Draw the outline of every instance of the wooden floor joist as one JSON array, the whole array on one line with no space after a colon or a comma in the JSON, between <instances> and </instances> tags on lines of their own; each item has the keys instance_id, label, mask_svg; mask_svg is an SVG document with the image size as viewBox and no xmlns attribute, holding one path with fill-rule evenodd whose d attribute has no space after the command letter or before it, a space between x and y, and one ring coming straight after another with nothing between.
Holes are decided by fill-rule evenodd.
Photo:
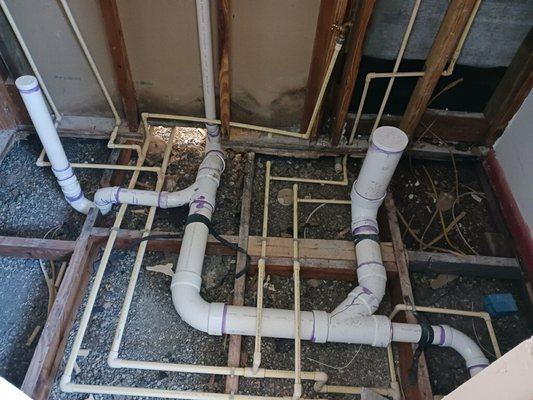
<instances>
[{"instance_id":1,"label":"wooden floor joist","mask_svg":"<svg viewBox=\"0 0 533 400\"><path fill-rule=\"evenodd\" d=\"M249 244L249 232L251 208L251 204L255 171L255 153L248 153L247 158L243 188L238 244L243 249L248 250ZM233 367L238 367L240 363L242 336L238 335L230 335L228 349L228 366ZM246 273L235 280L232 304L236 306L243 306L245 298ZM237 376L227 376L226 382L225 392L232 394L237 392L239 379ZM236 274L246 269L247 257L241 252L238 251L235 269Z\"/></svg>"},{"instance_id":2,"label":"wooden floor joist","mask_svg":"<svg viewBox=\"0 0 533 400\"><path fill-rule=\"evenodd\" d=\"M98 209L92 208L87 216L78 240L77 240L64 277L42 332L22 385L22 390L34 400L43 400L47 399L56 374L59 362L63 356L67 338L90 275L90 264L96 248L91 238L91 232L98 215Z\"/></svg>"},{"instance_id":3,"label":"wooden floor joist","mask_svg":"<svg viewBox=\"0 0 533 400\"><path fill-rule=\"evenodd\" d=\"M409 271L414 272L445 274L502 279L522 279L523 276L521 267L516 258L484 256L472 255L460 256L444 253L437 253L418 251L408 251L409 265Z\"/></svg>"},{"instance_id":4,"label":"wooden floor joist","mask_svg":"<svg viewBox=\"0 0 533 400\"><path fill-rule=\"evenodd\" d=\"M394 255L398 272L397 278L388 281L388 285L394 305L399 303L414 304L414 298L411 284L409 274L406 250L403 241L397 217L396 207L390 192L386 197L384 203L388 222L388 226L392 240ZM417 381L411 385L409 382L409 372L412 365L413 357L416 345L405 343L396 343L395 345L398 349L399 372L400 380L406 400L433 400L432 390L426 361L424 353L421 354L419 359ZM415 324L419 322L411 312L407 312L398 314L397 322L404 322Z\"/></svg>"},{"instance_id":5,"label":"wooden floor joist","mask_svg":"<svg viewBox=\"0 0 533 400\"><path fill-rule=\"evenodd\" d=\"M70 256L74 250L76 241L74 241L43 239L14 237L6 236L0 236L0 256L13 257L19 257L33 259L56 260L64 259Z\"/></svg>"}]
</instances>

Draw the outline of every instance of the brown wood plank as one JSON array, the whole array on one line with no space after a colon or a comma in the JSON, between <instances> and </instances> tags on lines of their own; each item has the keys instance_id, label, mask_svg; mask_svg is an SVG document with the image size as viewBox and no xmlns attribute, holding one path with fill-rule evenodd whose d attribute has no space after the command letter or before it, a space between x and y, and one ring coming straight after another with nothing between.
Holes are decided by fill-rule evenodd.
<instances>
[{"instance_id":1,"label":"brown wood plank","mask_svg":"<svg viewBox=\"0 0 533 400\"><path fill-rule=\"evenodd\" d=\"M389 192L385 199L385 205L389 228L392 239L392 244L398 271L398 275L396 279L389 280L389 287L393 304L403 303L410 304L414 304L414 299L409 274L407 256L397 218L396 209L392 196ZM418 367L418 378L416 383L412 385L408 385L408 374L412 363L415 346L414 344L400 343L395 343L398 349L400 378L406 399L413 400L433 400L433 396L426 362L424 353L421 354ZM410 312L400 313L396 319L400 322L405 322L413 324L417 323L415 316Z\"/></svg>"},{"instance_id":2,"label":"brown wood plank","mask_svg":"<svg viewBox=\"0 0 533 400\"><path fill-rule=\"evenodd\" d=\"M251 202L255 170L255 153L248 153L243 188L239 234L239 238L238 242L240 247L247 250L249 239L249 231L251 207ZM228 349L228 366L233 367L238 367L240 363L242 336L238 335L230 335ZM245 293L246 273L235 280L233 299L232 305L244 306ZM239 379L237 376L227 376L226 382L225 392L233 394L237 392ZM245 254L237 252L236 269L236 273L246 269L247 258Z\"/></svg>"},{"instance_id":3,"label":"brown wood plank","mask_svg":"<svg viewBox=\"0 0 533 400\"><path fill-rule=\"evenodd\" d=\"M231 0L218 0L218 28L219 50L219 76L220 106L220 114L222 133L223 137L229 137L231 115L230 110L231 101L230 88L230 26Z\"/></svg>"},{"instance_id":4,"label":"brown wood plank","mask_svg":"<svg viewBox=\"0 0 533 400\"><path fill-rule=\"evenodd\" d=\"M19 110L6 84L0 79L0 131L8 130L12 130L16 128L21 123L21 118L19 115Z\"/></svg>"},{"instance_id":5,"label":"brown wood plank","mask_svg":"<svg viewBox=\"0 0 533 400\"><path fill-rule=\"evenodd\" d=\"M424 76L419 78L399 127L411 137L417 128L426 109L436 86L445 68L448 61L453 53L476 3L476 0L451 0L448 7L436 37L430 50L424 66Z\"/></svg>"},{"instance_id":6,"label":"brown wood plank","mask_svg":"<svg viewBox=\"0 0 533 400\"><path fill-rule=\"evenodd\" d=\"M108 187L112 186L111 183L112 178L114 174L114 170L105 170L102 174L100 181L100 187ZM113 149L112 149L109 155L107 160L107 164L113 164L111 165L117 164L119 158L122 150L126 150L124 149L119 149L115 148Z\"/></svg>"},{"instance_id":7,"label":"brown wood plank","mask_svg":"<svg viewBox=\"0 0 533 400\"><path fill-rule=\"evenodd\" d=\"M507 279L523 279L521 267L516 258L469 255L459 257L451 254L443 253L436 253L420 251L408 251L409 265L409 271L414 272L448 274L464 276L473 276L486 278Z\"/></svg>"},{"instance_id":8,"label":"brown wood plank","mask_svg":"<svg viewBox=\"0 0 533 400\"><path fill-rule=\"evenodd\" d=\"M367 28L371 18L376 0L368 0L366 1L358 1L355 6L356 7L354 24L351 29L347 41L347 45L348 49L343 69L339 93L334 96L334 121L331 132L331 145L338 145L344 130L348 111L359 70Z\"/></svg>"},{"instance_id":9,"label":"brown wood plank","mask_svg":"<svg viewBox=\"0 0 533 400\"><path fill-rule=\"evenodd\" d=\"M58 260L67 258L72 254L75 248L75 241L43 239L28 238L4 236L0 236L0 255L2 256L53 260Z\"/></svg>"},{"instance_id":10,"label":"brown wood plank","mask_svg":"<svg viewBox=\"0 0 533 400\"><path fill-rule=\"evenodd\" d=\"M136 132L139 125L139 114L135 89L128 58L117 5L116 0L99 0L101 10L109 47L112 59L118 87L129 128L132 132Z\"/></svg>"},{"instance_id":11,"label":"brown wood plank","mask_svg":"<svg viewBox=\"0 0 533 400\"><path fill-rule=\"evenodd\" d=\"M302 264L308 259L313 259L331 261L338 260L351 262L353 266L356 261L355 248L352 241L343 240L305 239L299 239L299 251ZM267 259L272 258L292 258L293 240L290 238L269 237L267 241ZM252 235L249 239L248 251L251 257L258 257L261 253L261 237ZM391 243L381 243L381 247L382 257L384 262L395 262L395 257Z\"/></svg>"},{"instance_id":12,"label":"brown wood plank","mask_svg":"<svg viewBox=\"0 0 533 400\"><path fill-rule=\"evenodd\" d=\"M302 271L302 277L322 279L331 279L354 280L356 276L354 266L356 262L354 245L352 241L334 240L300 239L300 255ZM275 274L286 275L288 270L292 275L292 238L276 238L270 237L267 243L267 269ZM173 253L179 253L181 246L181 239L157 239L148 241L147 249L151 251L163 251ZM115 244L115 249L134 247L134 241L141 236L140 232L135 230L119 230ZM396 273L395 258L392 243L383 242L381 247L384 264L388 273L393 277ZM206 255L236 255L235 251L224 246L210 236L208 240L206 251ZM257 266L257 262L260 255L260 236L248 236L248 252L251 257L251 266ZM96 244L103 245L109 236L109 228L93 228L92 236ZM229 235L221 235L228 241L232 243L238 243L240 237ZM168 232L152 232L152 235L168 234Z\"/></svg>"},{"instance_id":13,"label":"brown wood plank","mask_svg":"<svg viewBox=\"0 0 533 400\"><path fill-rule=\"evenodd\" d=\"M13 130L8 130L10 131L0 132L0 165L6 156L17 141L18 139L18 134Z\"/></svg>"},{"instance_id":14,"label":"brown wood plank","mask_svg":"<svg viewBox=\"0 0 533 400\"><path fill-rule=\"evenodd\" d=\"M337 33L335 26L342 26L348 5L348 0L321 0L315 36L311 61L306 89L306 94L300 128L301 132L305 132L308 127L318 96L321 87L323 82L327 67L333 55L335 44L335 40ZM320 112L311 134L311 139L315 138L320 119Z\"/></svg>"},{"instance_id":15,"label":"brown wood plank","mask_svg":"<svg viewBox=\"0 0 533 400\"><path fill-rule=\"evenodd\" d=\"M486 138L486 144L492 145L497 138L501 135L511 119L515 114L533 87L533 28L531 28L522 43L485 108L484 113L490 125Z\"/></svg>"},{"instance_id":16,"label":"brown wood plank","mask_svg":"<svg viewBox=\"0 0 533 400\"><path fill-rule=\"evenodd\" d=\"M84 291L82 285L87 281L89 273L88 263L91 261L90 256L94 254L93 243L91 239L91 231L96 221L98 214L98 210L94 208L89 212L75 245L74 251L70 260L63 280L44 328L42 332L29 367L22 385L22 390L34 400L47 400L57 370L58 360L62 356L69 331L76 314L76 305L79 300L80 292Z\"/></svg>"}]
</instances>

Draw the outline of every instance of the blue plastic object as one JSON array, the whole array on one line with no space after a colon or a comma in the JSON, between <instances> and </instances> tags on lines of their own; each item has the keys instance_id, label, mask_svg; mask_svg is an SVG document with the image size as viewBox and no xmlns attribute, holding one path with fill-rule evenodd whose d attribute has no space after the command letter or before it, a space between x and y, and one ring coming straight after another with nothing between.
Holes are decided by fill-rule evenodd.
<instances>
[{"instance_id":1,"label":"blue plastic object","mask_svg":"<svg viewBox=\"0 0 533 400\"><path fill-rule=\"evenodd\" d=\"M518 310L517 305L513 297L510 293L503 293L501 294L494 294L488 295L484 297L484 302L486 311L494 318L511 315L515 314Z\"/></svg>"}]
</instances>

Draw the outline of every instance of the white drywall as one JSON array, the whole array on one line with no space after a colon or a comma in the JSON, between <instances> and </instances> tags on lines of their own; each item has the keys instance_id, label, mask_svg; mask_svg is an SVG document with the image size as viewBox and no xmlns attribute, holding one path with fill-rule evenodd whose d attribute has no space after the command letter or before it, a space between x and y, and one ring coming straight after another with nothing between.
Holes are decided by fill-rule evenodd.
<instances>
[{"instance_id":1,"label":"white drywall","mask_svg":"<svg viewBox=\"0 0 533 400\"><path fill-rule=\"evenodd\" d=\"M522 215L526 221L531 231L533 231L533 90L525 100L520 108L508 125L503 134L497 141L494 146L496 157L500 164Z\"/></svg>"}]
</instances>

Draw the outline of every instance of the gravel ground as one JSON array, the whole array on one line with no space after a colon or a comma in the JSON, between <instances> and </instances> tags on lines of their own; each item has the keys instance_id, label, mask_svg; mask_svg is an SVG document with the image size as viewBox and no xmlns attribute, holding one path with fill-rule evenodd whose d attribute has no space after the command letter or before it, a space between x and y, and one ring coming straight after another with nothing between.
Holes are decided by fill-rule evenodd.
<instances>
[{"instance_id":1,"label":"gravel ground","mask_svg":"<svg viewBox=\"0 0 533 400\"><path fill-rule=\"evenodd\" d=\"M37 326L43 327L46 319L48 292L44 278L37 260L28 260L12 258L0 258L0 287L5 289L0 291L0 375L17 386L21 385L39 337L27 345L28 340Z\"/></svg>"},{"instance_id":2,"label":"gravel ground","mask_svg":"<svg viewBox=\"0 0 533 400\"><path fill-rule=\"evenodd\" d=\"M188 363L210 365L225 365L227 358L227 337L217 337L197 332L181 320L173 307L169 293L170 277L160 273L147 271L143 267L138 281L120 353L120 358L153 361ZM225 381L223 377L218 376L111 369L106 365L106 357L110 347L134 259L134 252L116 251L113 256L104 278L82 348L90 350L89 355L78 360L81 371L75 378L76 383L103 384L189 390L223 391ZM319 345L304 342L302 348L304 370L324 369L332 375L331 383L344 384L387 385L386 353L384 349L337 344ZM208 256L204 266L202 295L208 301L228 302L232 295L232 273L236 261L233 257ZM305 281L302 286L302 310L329 309L335 306L351 288L350 283L336 282L332 284L324 281ZM293 341L263 339L264 367L293 369ZM265 307L290 307L292 303L292 282L288 279L272 277L265 291ZM240 393L275 395L289 395L292 390L291 381L241 379ZM87 396L62 393L58 388L58 382L66 361L65 356L50 399L85 399ZM174 262L174 257L158 253L147 253L143 266ZM246 338L243 347L245 351L244 364L250 365L253 352L253 338ZM247 305L254 305L254 277L248 279L250 288ZM344 367L341 371L322 367L308 358L339 367ZM390 303L387 298L382 305L382 312L390 311ZM312 397L316 397L310 385L306 384L306 392ZM69 339L69 349L78 325L77 321ZM113 397L97 396L103 400Z\"/></svg>"},{"instance_id":3,"label":"gravel ground","mask_svg":"<svg viewBox=\"0 0 533 400\"><path fill-rule=\"evenodd\" d=\"M20 141L8 154L0 166L0 235L41 238L53 228L61 227L55 234L55 238L68 239L72 240L77 238L84 220L84 216L73 209L64 199L59 186L49 167L37 167L35 162L39 155L42 148L36 135L31 135L28 139ZM63 139L65 151L71 162L105 163L109 153L103 140ZM91 200L100 183L101 170L77 169L76 175L86 196Z\"/></svg>"},{"instance_id":4,"label":"gravel ground","mask_svg":"<svg viewBox=\"0 0 533 400\"><path fill-rule=\"evenodd\" d=\"M476 170L476 164L472 162L457 162L457 187L456 189L455 173L452 162L436 162L416 160L402 160L398 167L391 188L396 204L413 231L427 243L443 231L438 216L430 223L431 217L436 208L433 192L424 168L429 172L439 196L445 193L450 195L451 202L443 202L443 215L446 227L456 217L465 211L465 216L459 221L458 226L467 242L462 239L456 228L452 229L448 235L455 249L450 246L444 238L435 243L435 246L450 250L459 250L467 254L473 254L472 249L482 255L512 256L512 254L491 254L485 233L496 233L497 229L493 221L482 192L483 192ZM408 233L404 233L404 240L407 248L411 250L419 250L420 244ZM452 211L451 207L453 201L457 196L458 189L460 197ZM405 226L401 225L402 232L406 231ZM428 225L427 233L423 233Z\"/></svg>"}]
</instances>

